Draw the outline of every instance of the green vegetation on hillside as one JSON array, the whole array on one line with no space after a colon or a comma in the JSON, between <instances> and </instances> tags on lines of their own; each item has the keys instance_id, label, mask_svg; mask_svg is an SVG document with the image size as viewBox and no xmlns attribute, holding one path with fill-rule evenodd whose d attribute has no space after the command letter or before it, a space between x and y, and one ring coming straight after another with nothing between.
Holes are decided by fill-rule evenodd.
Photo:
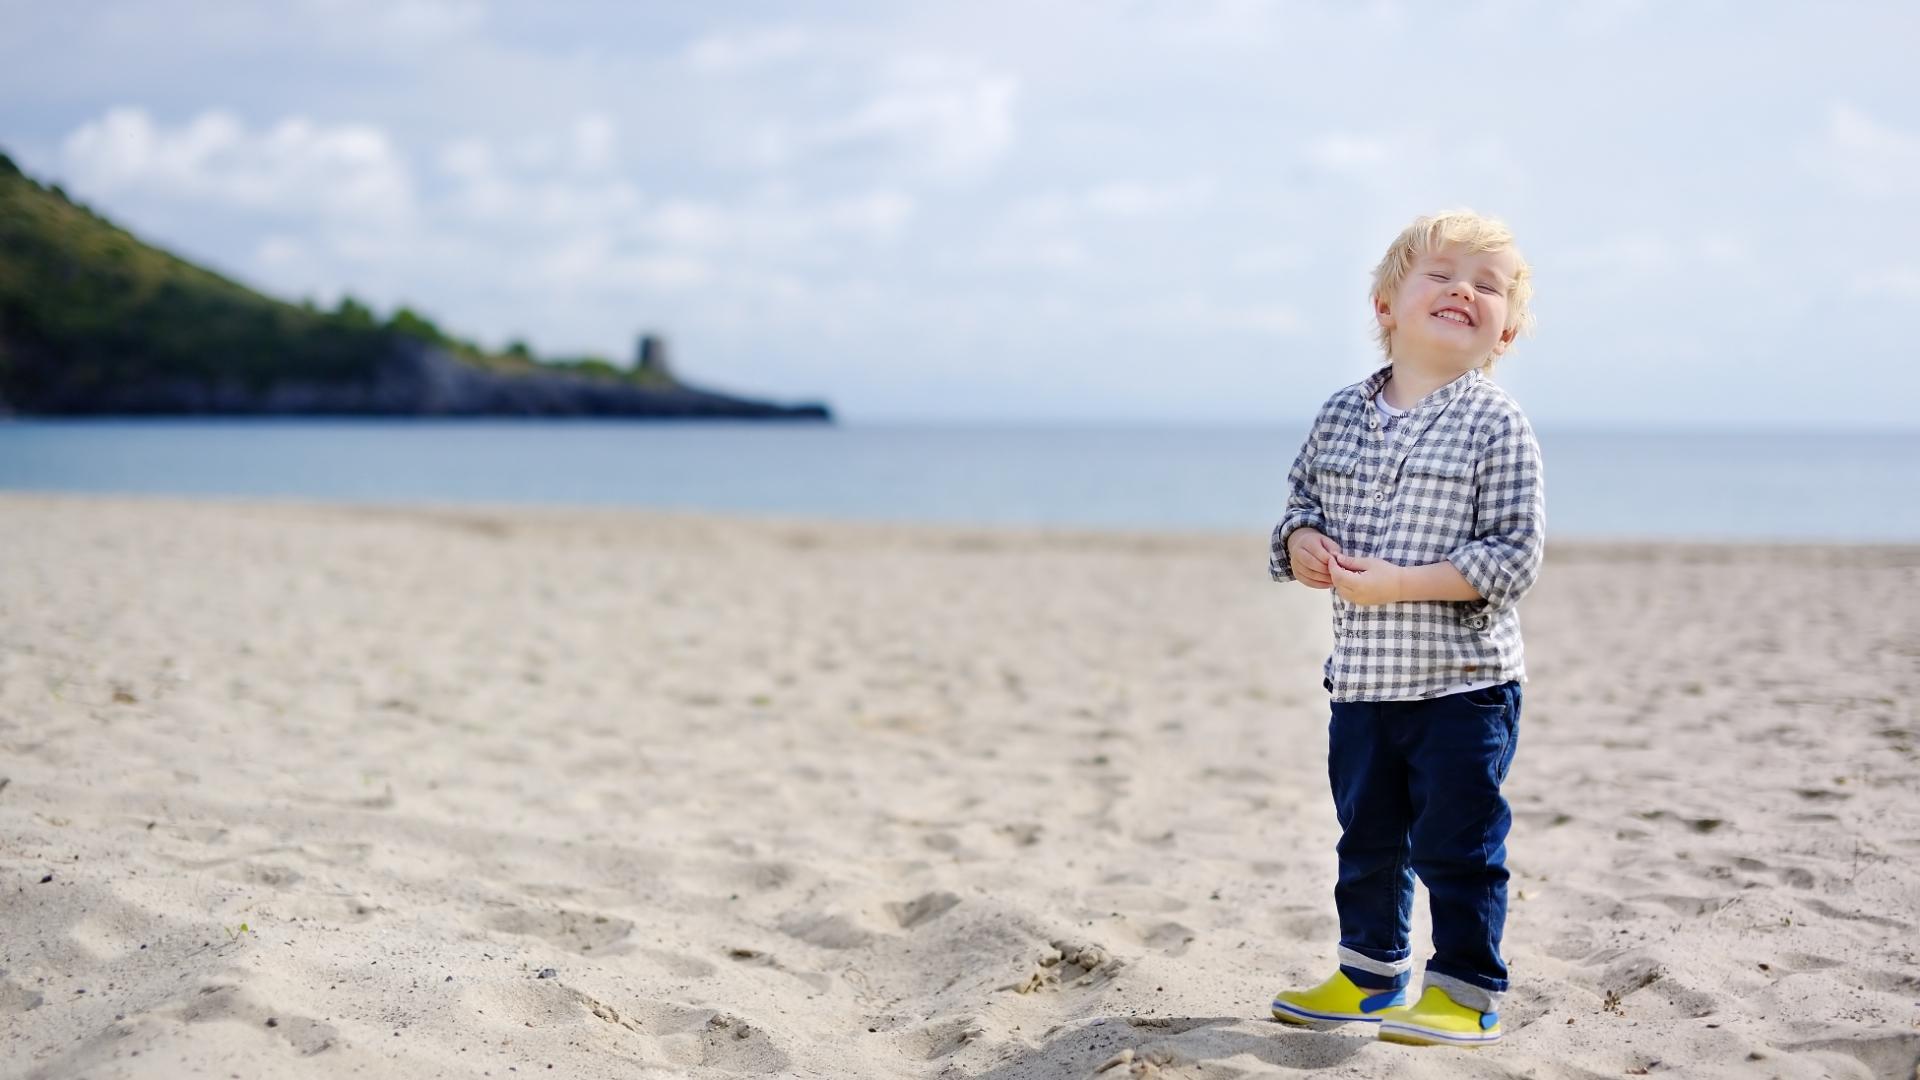
<instances>
[{"instance_id":1,"label":"green vegetation on hillside","mask_svg":"<svg viewBox=\"0 0 1920 1080\"><path fill-rule=\"evenodd\" d=\"M130 381L178 379L237 382L254 388L289 379L325 381L366 378L392 353L400 338L426 341L474 365L501 372L563 371L633 385L672 386L672 380L654 372L628 371L597 357L542 363L522 342L496 353L445 333L428 317L403 306L383 321L363 303L346 296L332 312L273 299L144 242L67 196L58 185L40 185L0 152L0 401L32 402L57 389L62 396L83 395Z\"/></svg>"}]
</instances>

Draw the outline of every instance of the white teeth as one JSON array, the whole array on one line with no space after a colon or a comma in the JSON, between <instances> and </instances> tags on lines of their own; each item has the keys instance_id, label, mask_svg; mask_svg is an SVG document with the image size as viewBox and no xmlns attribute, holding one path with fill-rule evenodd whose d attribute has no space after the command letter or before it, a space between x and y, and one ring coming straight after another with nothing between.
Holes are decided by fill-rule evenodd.
<instances>
[{"instance_id":1,"label":"white teeth","mask_svg":"<svg viewBox=\"0 0 1920 1080\"><path fill-rule=\"evenodd\" d=\"M1464 315L1456 311L1450 310L1447 310L1436 313L1437 317L1447 319L1465 324L1471 325L1470 320Z\"/></svg>"}]
</instances>

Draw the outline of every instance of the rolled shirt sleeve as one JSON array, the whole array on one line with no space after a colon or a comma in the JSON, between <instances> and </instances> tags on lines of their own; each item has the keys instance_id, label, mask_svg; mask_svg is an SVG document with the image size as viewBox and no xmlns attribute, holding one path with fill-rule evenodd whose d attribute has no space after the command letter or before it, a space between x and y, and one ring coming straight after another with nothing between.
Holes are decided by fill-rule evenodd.
<instances>
[{"instance_id":1,"label":"rolled shirt sleeve","mask_svg":"<svg viewBox=\"0 0 1920 1080\"><path fill-rule=\"evenodd\" d=\"M1312 484L1313 457L1316 444L1314 435L1310 433L1288 474L1288 497L1284 515L1272 530L1269 570L1273 582L1287 582L1296 580L1291 567L1287 543L1291 535L1301 527L1311 527L1324 532L1326 528L1324 513Z\"/></svg>"},{"instance_id":2,"label":"rolled shirt sleeve","mask_svg":"<svg viewBox=\"0 0 1920 1080\"><path fill-rule=\"evenodd\" d=\"M1533 431L1523 418L1513 417L1504 430L1491 441L1480 456L1476 472L1474 539L1449 553L1447 559L1484 599L1463 606L1465 623L1483 629L1494 618L1515 606L1537 580L1544 552L1544 497L1541 455Z\"/></svg>"}]
</instances>

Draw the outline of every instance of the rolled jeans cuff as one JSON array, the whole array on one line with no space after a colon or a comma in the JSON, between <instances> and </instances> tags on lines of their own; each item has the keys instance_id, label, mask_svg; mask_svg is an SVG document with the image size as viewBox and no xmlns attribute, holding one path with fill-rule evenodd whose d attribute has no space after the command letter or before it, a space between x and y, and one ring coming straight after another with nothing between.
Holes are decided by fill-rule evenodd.
<instances>
[{"instance_id":1,"label":"rolled jeans cuff","mask_svg":"<svg viewBox=\"0 0 1920 1080\"><path fill-rule=\"evenodd\" d=\"M1393 958L1382 958L1342 945L1337 949L1337 958L1342 971L1355 985L1368 989L1399 989L1409 984L1412 962L1411 953Z\"/></svg>"},{"instance_id":2,"label":"rolled jeans cuff","mask_svg":"<svg viewBox=\"0 0 1920 1080\"><path fill-rule=\"evenodd\" d=\"M1501 1001L1505 995L1503 991L1494 991L1452 976L1433 971L1429 968L1424 975L1423 984L1425 988L1439 988L1459 1005L1485 1013L1498 1013Z\"/></svg>"}]
</instances>

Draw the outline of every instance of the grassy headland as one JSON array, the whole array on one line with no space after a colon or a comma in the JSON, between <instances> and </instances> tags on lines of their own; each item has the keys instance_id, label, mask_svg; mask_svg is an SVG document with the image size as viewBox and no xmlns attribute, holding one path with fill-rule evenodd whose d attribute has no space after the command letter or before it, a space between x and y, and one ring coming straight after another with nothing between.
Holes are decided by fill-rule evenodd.
<instances>
[{"instance_id":1,"label":"grassy headland","mask_svg":"<svg viewBox=\"0 0 1920 1080\"><path fill-rule=\"evenodd\" d=\"M0 152L0 412L48 413L289 412L521 414L825 416L823 406L782 407L693 390L662 369L624 368L598 357L541 360L521 342L495 352L445 332L426 316L403 306L384 320L351 296L331 310L277 300L145 242L52 185L37 183Z\"/></svg>"}]
</instances>

